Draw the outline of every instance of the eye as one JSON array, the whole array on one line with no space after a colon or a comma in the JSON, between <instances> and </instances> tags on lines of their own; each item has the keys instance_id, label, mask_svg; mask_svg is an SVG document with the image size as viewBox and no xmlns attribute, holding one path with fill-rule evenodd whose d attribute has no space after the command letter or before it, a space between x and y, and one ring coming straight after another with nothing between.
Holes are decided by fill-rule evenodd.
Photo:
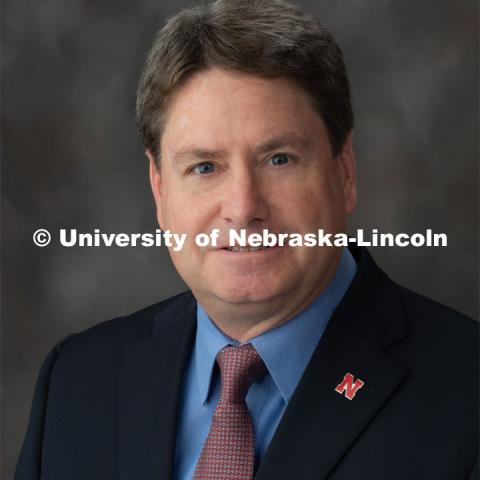
<instances>
[{"instance_id":1,"label":"eye","mask_svg":"<svg viewBox=\"0 0 480 480\"><path fill-rule=\"evenodd\" d=\"M194 166L191 170L191 172L201 175L206 174L212 173L213 172L215 168L213 163L211 162L204 162Z\"/></svg>"},{"instance_id":2,"label":"eye","mask_svg":"<svg viewBox=\"0 0 480 480\"><path fill-rule=\"evenodd\" d=\"M289 156L286 154L280 153L272 156L270 160L273 165L275 166L279 166L287 164L290 160Z\"/></svg>"}]
</instances>

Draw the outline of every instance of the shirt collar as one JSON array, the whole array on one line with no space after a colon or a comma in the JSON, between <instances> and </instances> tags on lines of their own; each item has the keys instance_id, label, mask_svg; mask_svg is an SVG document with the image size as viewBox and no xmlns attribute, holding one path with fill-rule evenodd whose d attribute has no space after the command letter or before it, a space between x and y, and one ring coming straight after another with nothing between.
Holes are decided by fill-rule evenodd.
<instances>
[{"instance_id":1,"label":"shirt collar","mask_svg":"<svg viewBox=\"0 0 480 480\"><path fill-rule=\"evenodd\" d=\"M200 304L197 304L197 328L195 344L194 356L196 375L202 404L205 404L208 396L216 356L220 350L229 345L237 344L237 342L226 335L212 322Z\"/></svg>"},{"instance_id":2,"label":"shirt collar","mask_svg":"<svg viewBox=\"0 0 480 480\"><path fill-rule=\"evenodd\" d=\"M331 316L347 290L356 272L356 264L349 250L345 248L335 274L328 286L314 302L289 321L250 340L253 345L265 363L269 372L286 403L290 400L325 329ZM208 397L213 370L217 353L226 346L240 344L226 335L212 322L200 304L197 304L197 331L195 343L194 356L196 367L196 374L201 400L204 405Z\"/></svg>"}]
</instances>

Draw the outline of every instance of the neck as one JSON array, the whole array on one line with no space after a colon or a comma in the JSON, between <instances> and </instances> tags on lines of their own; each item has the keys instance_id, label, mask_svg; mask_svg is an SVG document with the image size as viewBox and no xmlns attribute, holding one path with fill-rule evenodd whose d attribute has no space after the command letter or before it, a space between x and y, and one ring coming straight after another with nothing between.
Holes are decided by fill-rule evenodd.
<instances>
[{"instance_id":1,"label":"neck","mask_svg":"<svg viewBox=\"0 0 480 480\"><path fill-rule=\"evenodd\" d=\"M326 288L334 276L338 263L337 261L324 277L323 281L319 282L315 289L302 295L282 295L276 298L260 302L236 303L227 302L213 296L206 297L198 294L194 291L194 295L200 303L209 317L222 332L231 338L243 343L247 342L254 338L287 322L296 316L318 297Z\"/></svg>"}]
</instances>

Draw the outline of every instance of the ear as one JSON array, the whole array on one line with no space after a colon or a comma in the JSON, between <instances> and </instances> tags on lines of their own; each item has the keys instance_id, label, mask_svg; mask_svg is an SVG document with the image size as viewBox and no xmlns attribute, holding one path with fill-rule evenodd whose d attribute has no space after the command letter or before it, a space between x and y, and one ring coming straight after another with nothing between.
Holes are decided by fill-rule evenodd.
<instances>
[{"instance_id":1,"label":"ear","mask_svg":"<svg viewBox=\"0 0 480 480\"><path fill-rule=\"evenodd\" d=\"M341 152L339 155L339 159L341 166L342 172L345 210L346 214L351 214L355 210L357 199L356 176L356 160L353 148L353 131L350 131L346 139Z\"/></svg>"},{"instance_id":2,"label":"ear","mask_svg":"<svg viewBox=\"0 0 480 480\"><path fill-rule=\"evenodd\" d=\"M157 220L160 227L163 231L163 223L162 200L162 179L160 169L157 165L154 154L148 149L144 152L149 160L149 171L150 183L156 206Z\"/></svg>"}]
</instances>

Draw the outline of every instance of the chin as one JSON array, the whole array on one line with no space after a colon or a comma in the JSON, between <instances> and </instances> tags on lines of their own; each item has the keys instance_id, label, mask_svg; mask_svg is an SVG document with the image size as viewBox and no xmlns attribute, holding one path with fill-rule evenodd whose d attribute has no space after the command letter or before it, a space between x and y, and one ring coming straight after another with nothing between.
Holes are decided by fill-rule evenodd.
<instances>
[{"instance_id":1,"label":"chin","mask_svg":"<svg viewBox=\"0 0 480 480\"><path fill-rule=\"evenodd\" d=\"M278 282L270 282L257 279L248 281L244 278L237 282L233 281L228 282L227 284L217 285L217 288L212 289L214 296L223 301L234 304L257 303L269 301L283 294L286 290L285 286L279 285Z\"/></svg>"}]
</instances>

